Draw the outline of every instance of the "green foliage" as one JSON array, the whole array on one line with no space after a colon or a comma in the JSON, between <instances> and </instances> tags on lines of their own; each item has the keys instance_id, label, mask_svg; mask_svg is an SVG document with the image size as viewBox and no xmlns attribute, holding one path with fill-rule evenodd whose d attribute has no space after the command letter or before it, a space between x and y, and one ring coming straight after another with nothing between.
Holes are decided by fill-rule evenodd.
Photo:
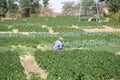
<instances>
[{"instance_id":1,"label":"green foliage","mask_svg":"<svg viewBox=\"0 0 120 80\"><path fill-rule=\"evenodd\" d=\"M93 0L83 0L82 3L83 6L91 6L93 4Z\"/></svg>"},{"instance_id":2,"label":"green foliage","mask_svg":"<svg viewBox=\"0 0 120 80\"><path fill-rule=\"evenodd\" d=\"M25 17L29 17L30 15L30 13L39 13L40 6L39 5L39 0L20 0L21 5L23 10L23 16Z\"/></svg>"},{"instance_id":3,"label":"green foliage","mask_svg":"<svg viewBox=\"0 0 120 80\"><path fill-rule=\"evenodd\" d=\"M0 46L0 52L4 52L12 50L9 48L11 47Z\"/></svg>"},{"instance_id":4,"label":"green foliage","mask_svg":"<svg viewBox=\"0 0 120 80\"><path fill-rule=\"evenodd\" d=\"M119 69L120 64L120 60L119 56L116 56L115 54L102 51L98 51L82 50L64 51L49 51L43 52L39 50L40 51L37 51L35 55L36 59L41 67L47 71L49 75L47 80L79 80L111 80L109 79L119 80L120 78L120 67Z\"/></svg>"},{"instance_id":5,"label":"green foliage","mask_svg":"<svg viewBox=\"0 0 120 80\"><path fill-rule=\"evenodd\" d=\"M16 1L14 0L1 0L0 3L0 16L1 16L5 17L7 12L9 11L9 13L13 13L11 14L18 12L18 8L19 9L17 4L13 3Z\"/></svg>"},{"instance_id":6,"label":"green foliage","mask_svg":"<svg viewBox=\"0 0 120 80\"><path fill-rule=\"evenodd\" d=\"M119 69L120 63L120 56L113 53L120 52L120 33L118 32L93 32L91 33L82 31L81 28L101 28L103 24L104 25L109 25L115 27L119 27L120 23L112 21L107 23L101 22L102 23L91 22L89 23L82 19L79 23L78 19L72 16L60 16L56 17L49 17L27 18L14 20L0 21L0 31L12 31L12 29L17 29L20 31L27 31L44 32L48 32L48 28L42 28L42 24L52 28L55 32L60 32L60 34L38 33L23 34L19 33L4 34L0 34L0 79L3 80L25 80L25 76L23 72L23 68L20 63L18 56L23 55L30 52L33 56L35 52L35 57L39 64L43 69L45 69L48 74L48 79L46 80L119 80L120 78L120 67ZM50 49L46 51L37 50L37 46L40 44L53 46L54 41L58 39L60 36L64 38L63 46L63 50L59 51L53 51ZM32 74L32 76L31 80L41 80L36 74ZM25 48L19 47L17 47L14 49L11 47L12 45L16 46L20 45L25 46ZM68 27L73 25L80 27L78 29L70 28ZM85 50L79 50L79 48L83 48ZM75 50L70 50L74 48Z\"/></svg>"},{"instance_id":7,"label":"green foliage","mask_svg":"<svg viewBox=\"0 0 120 80\"><path fill-rule=\"evenodd\" d=\"M29 80L42 80L39 76L38 74L31 73L31 79Z\"/></svg>"},{"instance_id":8,"label":"green foliage","mask_svg":"<svg viewBox=\"0 0 120 80\"><path fill-rule=\"evenodd\" d=\"M0 0L0 16L6 17L5 16L7 11L7 1L5 0Z\"/></svg>"},{"instance_id":9,"label":"green foliage","mask_svg":"<svg viewBox=\"0 0 120 80\"><path fill-rule=\"evenodd\" d=\"M10 13L14 13L18 12L19 8L20 7L16 4L11 4L9 7L9 11Z\"/></svg>"},{"instance_id":10,"label":"green foliage","mask_svg":"<svg viewBox=\"0 0 120 80\"><path fill-rule=\"evenodd\" d=\"M113 21L115 21L120 22L120 11L119 11L115 13L111 13L110 15L110 19Z\"/></svg>"},{"instance_id":11,"label":"green foliage","mask_svg":"<svg viewBox=\"0 0 120 80\"><path fill-rule=\"evenodd\" d=\"M114 27L114 28L119 27L120 23L115 21L107 22L99 22L101 23L95 22L87 22L87 19L81 19L81 21L78 21L78 18L76 18L73 16L56 16L58 17L53 18L55 17L46 17L30 18L26 18L14 20L0 21L0 31L12 31L12 29L17 29L22 32L24 31L33 32L33 31L38 32L48 32L48 28L42 28L43 25L47 25L45 26L50 27L52 28L54 32L66 33L67 32L80 32L83 30L81 29L89 28L87 29L92 28L102 28L103 25ZM76 26L79 28L74 28L71 26Z\"/></svg>"},{"instance_id":12,"label":"green foliage","mask_svg":"<svg viewBox=\"0 0 120 80\"><path fill-rule=\"evenodd\" d=\"M4 13L3 14L3 9L4 8L0 7L0 15L1 17Z\"/></svg>"},{"instance_id":13,"label":"green foliage","mask_svg":"<svg viewBox=\"0 0 120 80\"><path fill-rule=\"evenodd\" d=\"M44 7L47 7L49 0L43 0Z\"/></svg>"},{"instance_id":14,"label":"green foliage","mask_svg":"<svg viewBox=\"0 0 120 80\"><path fill-rule=\"evenodd\" d=\"M19 6L16 4L15 3L16 0L8 0L7 3L7 8L9 12L10 13L14 14L14 13L18 12Z\"/></svg>"},{"instance_id":15,"label":"green foliage","mask_svg":"<svg viewBox=\"0 0 120 80\"><path fill-rule=\"evenodd\" d=\"M20 32L25 32L26 30L27 32L47 32L48 31L47 28L42 28L42 25L39 23L39 20L38 21L36 19L30 18L29 19L20 19L20 20L19 19L15 21L13 20L13 21L11 20L0 22L0 31L12 31L12 29L18 29L18 31L20 31ZM37 21L37 22L36 22Z\"/></svg>"},{"instance_id":16,"label":"green foliage","mask_svg":"<svg viewBox=\"0 0 120 80\"><path fill-rule=\"evenodd\" d=\"M110 11L115 12L115 13L119 11L120 9L120 0L114 0L116 1L112 0L107 0L109 7Z\"/></svg>"},{"instance_id":17,"label":"green foliage","mask_svg":"<svg viewBox=\"0 0 120 80\"><path fill-rule=\"evenodd\" d=\"M20 0L20 2L23 8L30 8L32 3L32 0Z\"/></svg>"},{"instance_id":18,"label":"green foliage","mask_svg":"<svg viewBox=\"0 0 120 80\"><path fill-rule=\"evenodd\" d=\"M90 46L88 47L97 46L105 46L109 45L109 43L103 40L76 40L72 41L68 41L64 42L64 46L67 47L72 47L72 48L77 47L80 48L78 47L83 47Z\"/></svg>"},{"instance_id":19,"label":"green foliage","mask_svg":"<svg viewBox=\"0 0 120 80\"><path fill-rule=\"evenodd\" d=\"M40 10L39 12L40 7L38 3L34 3L31 7L31 13L36 13L36 14L40 12Z\"/></svg>"},{"instance_id":20,"label":"green foliage","mask_svg":"<svg viewBox=\"0 0 120 80\"><path fill-rule=\"evenodd\" d=\"M23 72L23 68L19 60L19 58L16 52L6 51L8 52L0 52L0 60L1 58L0 63L0 79L3 80L26 80L25 77L24 73Z\"/></svg>"},{"instance_id":21,"label":"green foliage","mask_svg":"<svg viewBox=\"0 0 120 80\"><path fill-rule=\"evenodd\" d=\"M0 45L3 46L17 45L21 44L20 45L30 46L31 47L35 47L39 44L53 44L53 42L57 39L58 39L59 36L62 36L64 39L64 47L83 47L90 46L88 47L93 46L108 46L109 44L113 44L113 43L117 45L119 42L119 37L120 37L119 33L104 33L102 32L98 33L100 32L96 33L87 33L83 32L81 33L69 33L63 34L65 33L59 34L41 34L35 33L27 35L21 34L1 34L0 37Z\"/></svg>"}]
</instances>

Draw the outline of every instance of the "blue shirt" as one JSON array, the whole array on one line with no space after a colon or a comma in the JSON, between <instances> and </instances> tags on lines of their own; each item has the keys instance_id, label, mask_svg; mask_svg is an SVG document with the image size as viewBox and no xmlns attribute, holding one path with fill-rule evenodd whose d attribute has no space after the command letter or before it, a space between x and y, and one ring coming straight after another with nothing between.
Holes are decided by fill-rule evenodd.
<instances>
[{"instance_id":1,"label":"blue shirt","mask_svg":"<svg viewBox=\"0 0 120 80\"><path fill-rule=\"evenodd\" d=\"M62 42L58 40L56 41L55 42L53 48L55 50L61 50L62 48Z\"/></svg>"}]
</instances>

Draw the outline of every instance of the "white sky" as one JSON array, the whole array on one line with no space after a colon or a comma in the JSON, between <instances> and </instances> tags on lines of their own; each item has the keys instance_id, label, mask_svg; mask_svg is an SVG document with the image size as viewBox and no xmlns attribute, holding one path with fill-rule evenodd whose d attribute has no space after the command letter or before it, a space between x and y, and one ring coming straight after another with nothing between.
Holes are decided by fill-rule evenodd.
<instances>
[{"instance_id":1,"label":"white sky","mask_svg":"<svg viewBox=\"0 0 120 80\"><path fill-rule=\"evenodd\" d=\"M62 10L63 5L62 2L67 2L67 1L70 1L72 2L75 1L75 0L49 0L49 5L53 9L54 12L61 12ZM76 0L77 1L77 0Z\"/></svg>"},{"instance_id":2,"label":"white sky","mask_svg":"<svg viewBox=\"0 0 120 80\"><path fill-rule=\"evenodd\" d=\"M61 12L62 10L63 5L62 2L68 2L66 1L74 2L72 1L76 2L78 0L49 0L49 5L51 9L53 9L54 12Z\"/></svg>"},{"instance_id":3,"label":"white sky","mask_svg":"<svg viewBox=\"0 0 120 80\"><path fill-rule=\"evenodd\" d=\"M67 2L68 1L78 3L76 2L81 0L49 0L49 5L51 9L53 9L54 12L61 12L62 10L63 5L62 2ZM96 2L98 2L98 0L93 0ZM41 1L41 3L42 3L42 2Z\"/></svg>"}]
</instances>

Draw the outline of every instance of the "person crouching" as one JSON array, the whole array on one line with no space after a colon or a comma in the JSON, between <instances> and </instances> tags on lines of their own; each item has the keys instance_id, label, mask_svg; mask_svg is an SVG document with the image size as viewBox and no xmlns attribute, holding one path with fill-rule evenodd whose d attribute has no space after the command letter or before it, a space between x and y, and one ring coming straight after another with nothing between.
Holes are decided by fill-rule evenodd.
<instances>
[{"instance_id":1,"label":"person crouching","mask_svg":"<svg viewBox=\"0 0 120 80\"><path fill-rule=\"evenodd\" d=\"M61 37L60 36L58 41L57 39L54 43L53 49L56 50L61 50L63 45L62 42L63 42L63 38Z\"/></svg>"}]
</instances>

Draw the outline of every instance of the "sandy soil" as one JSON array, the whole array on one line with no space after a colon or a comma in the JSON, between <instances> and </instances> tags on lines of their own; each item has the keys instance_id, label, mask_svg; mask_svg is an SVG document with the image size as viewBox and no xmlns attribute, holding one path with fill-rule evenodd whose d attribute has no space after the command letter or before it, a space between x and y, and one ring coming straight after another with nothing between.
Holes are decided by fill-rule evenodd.
<instances>
[{"instance_id":1,"label":"sandy soil","mask_svg":"<svg viewBox=\"0 0 120 80\"><path fill-rule=\"evenodd\" d=\"M120 52L116 52L115 55L120 55Z\"/></svg>"},{"instance_id":2,"label":"sandy soil","mask_svg":"<svg viewBox=\"0 0 120 80\"><path fill-rule=\"evenodd\" d=\"M18 57L20 58L20 61L24 68L24 72L26 75L26 79L29 80L30 80L31 76L30 72L31 73L38 74L38 76L45 80L46 78L47 80L47 74L44 70L40 68L35 60L34 56L30 55L26 55Z\"/></svg>"},{"instance_id":3,"label":"sandy soil","mask_svg":"<svg viewBox=\"0 0 120 80\"><path fill-rule=\"evenodd\" d=\"M82 29L86 32L120 32L120 29L115 29L111 27L105 26L103 26L103 29L93 28L95 29Z\"/></svg>"},{"instance_id":4,"label":"sandy soil","mask_svg":"<svg viewBox=\"0 0 120 80\"><path fill-rule=\"evenodd\" d=\"M45 33L55 34L59 34L59 33L54 31L52 28L53 27L50 27L43 25L42 28L47 28L48 30L48 32L19 32L19 30L18 29L14 29L11 31L1 31L0 34L7 34L5 33L9 34L13 34L14 33L15 34L20 33L18 34L28 35L34 33L40 34ZM116 29L111 27L106 26L102 26L104 27L99 29L98 28L90 29L83 29L83 31L88 32L120 32L120 29ZM79 27L77 26L71 25L73 26L67 28L72 28L79 29Z\"/></svg>"}]
</instances>

